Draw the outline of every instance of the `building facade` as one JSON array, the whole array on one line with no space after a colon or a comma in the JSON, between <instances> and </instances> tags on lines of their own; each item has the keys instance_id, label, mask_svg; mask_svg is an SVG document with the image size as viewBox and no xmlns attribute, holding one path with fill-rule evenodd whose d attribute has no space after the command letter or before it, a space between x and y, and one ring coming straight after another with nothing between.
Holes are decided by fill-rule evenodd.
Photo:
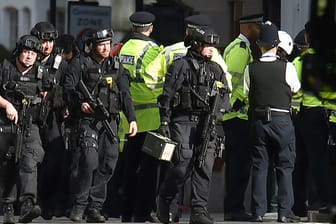
<instances>
[{"instance_id":1,"label":"building facade","mask_svg":"<svg viewBox=\"0 0 336 224\"><path fill-rule=\"evenodd\" d=\"M237 21L240 16L255 13L265 12L265 3L270 2L269 0L211 0L207 1L201 0L183 0L182 2L193 10L194 13L204 13L209 15L213 22L215 29L221 37L221 47L223 47L233 39L238 31ZM42 0L6 0L0 2L0 40L1 44L10 50L14 48L17 39L22 35L28 33L34 24L40 21L48 21L49 15L50 1ZM280 29L285 30L294 37L302 28L309 17L309 10L310 0L277 0L281 6L280 10L274 6L273 1L269 4L273 9L266 9L269 18L274 18L272 11L277 10L275 17L279 17ZM123 35L130 27L128 20L129 15L135 11L138 1L134 0L98 0L99 5L104 6L111 6L112 11L111 16L112 27L116 32L116 40L121 39ZM54 0L56 3L55 18L56 27L61 34L67 32L67 6L68 0ZM144 0L142 4L152 4L157 2L153 0ZM91 2L95 0L87 0L84 2ZM158 2L167 2L168 1L157 1Z\"/></svg>"}]
</instances>

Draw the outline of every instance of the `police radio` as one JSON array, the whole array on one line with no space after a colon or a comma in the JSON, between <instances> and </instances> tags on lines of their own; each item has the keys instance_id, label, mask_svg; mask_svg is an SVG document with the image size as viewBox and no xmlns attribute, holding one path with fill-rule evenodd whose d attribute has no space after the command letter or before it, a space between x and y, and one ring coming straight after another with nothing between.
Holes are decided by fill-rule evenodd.
<instances>
[{"instance_id":1,"label":"police radio","mask_svg":"<svg viewBox=\"0 0 336 224\"><path fill-rule=\"evenodd\" d=\"M62 48L60 53L57 53L57 55L55 57L53 65L53 68L57 70L59 67L62 60L62 56L63 50Z\"/></svg>"}]
</instances>

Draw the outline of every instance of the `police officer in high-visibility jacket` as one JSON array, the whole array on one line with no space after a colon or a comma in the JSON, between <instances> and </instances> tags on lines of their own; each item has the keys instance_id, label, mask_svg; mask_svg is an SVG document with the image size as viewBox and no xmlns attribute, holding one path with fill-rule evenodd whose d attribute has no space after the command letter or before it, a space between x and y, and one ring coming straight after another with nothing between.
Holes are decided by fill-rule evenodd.
<instances>
[{"instance_id":1,"label":"police officer in high-visibility jacket","mask_svg":"<svg viewBox=\"0 0 336 224\"><path fill-rule=\"evenodd\" d=\"M128 222L133 221L138 222L153 221L150 215L154 207L155 203L157 167L158 161L154 158L141 151L141 150L147 131L157 130L160 123L159 112L157 104L157 98L162 91L163 80L158 77L147 76L144 71L146 65L154 59L162 49L154 40L149 37L153 30L154 15L145 11L140 11L132 14L129 18L132 24L132 33L130 38L122 47L119 54L121 61L125 68L130 71L131 79L131 84L130 89L135 108L139 131L135 137L128 137L124 150L125 167L124 174L122 214L122 222Z\"/></svg>"},{"instance_id":2,"label":"police officer in high-visibility jacket","mask_svg":"<svg viewBox=\"0 0 336 224\"><path fill-rule=\"evenodd\" d=\"M312 20L305 24L305 38L309 47L301 55L296 64L297 72L302 81L303 85L302 94L302 105L297 120L297 130L300 137L297 140L297 156L293 175L294 199L294 204L293 211L300 216L307 216L307 210L325 208L328 204L330 198L329 179L330 175L327 175L330 171L329 162L328 138L329 130L329 118L328 109L334 109L331 103L324 100L331 100L333 93L318 91L315 93L307 88L306 82L309 75L309 68L313 68L314 64L308 64L313 62L312 58L316 55L316 48L313 46L319 37L315 30L319 26ZM326 175L321 175L322 172Z\"/></svg>"},{"instance_id":3,"label":"police officer in high-visibility jacket","mask_svg":"<svg viewBox=\"0 0 336 224\"><path fill-rule=\"evenodd\" d=\"M226 190L224 202L224 219L228 221L242 221L250 219L244 208L244 195L248 184L250 173L251 161L250 152L247 141L248 131L247 111L248 101L247 96L243 91L243 73L247 64L253 61L252 51L250 47L252 43L258 39L260 28L263 18L263 14L256 14L240 18L240 35L225 48L223 57L228 69L232 76L232 89L231 102L233 112L224 115L225 142L225 178Z\"/></svg>"}]
</instances>

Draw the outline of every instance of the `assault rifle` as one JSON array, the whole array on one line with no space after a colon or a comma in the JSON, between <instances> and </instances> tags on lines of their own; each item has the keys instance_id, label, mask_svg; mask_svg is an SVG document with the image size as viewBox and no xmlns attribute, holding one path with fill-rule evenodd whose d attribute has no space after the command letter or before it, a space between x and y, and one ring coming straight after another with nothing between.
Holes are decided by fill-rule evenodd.
<instances>
[{"instance_id":1,"label":"assault rifle","mask_svg":"<svg viewBox=\"0 0 336 224\"><path fill-rule=\"evenodd\" d=\"M210 93L210 97L213 97L212 103L209 112L205 118L201 137L202 139L202 143L199 149L198 164L198 165L200 169L203 165L206 158L208 145L211 136L215 137L216 133L216 129L217 115L216 117L220 96L218 86L220 82L216 81L215 81L212 88Z\"/></svg>"},{"instance_id":2,"label":"assault rifle","mask_svg":"<svg viewBox=\"0 0 336 224\"><path fill-rule=\"evenodd\" d=\"M0 128L0 133L11 133L16 134L16 139L14 148L13 146L10 147L8 153L5 155L9 158L11 158L13 153L14 155L15 153L15 163L19 162L21 155L22 147L25 136L28 130L27 111L26 113L29 104L29 100L23 97L22 102L22 108L19 112L19 114L18 123L16 124L13 123L9 125L1 125Z\"/></svg>"},{"instance_id":3,"label":"assault rifle","mask_svg":"<svg viewBox=\"0 0 336 224\"><path fill-rule=\"evenodd\" d=\"M100 98L99 97L95 98L92 95L87 88L85 84L81 79L79 82L79 87L80 91L84 94L85 99L89 101L87 102L92 106L94 110L95 120L95 124L99 121L101 121L107 133L111 138L113 143L117 144L116 135L111 127L109 122L108 120L110 116L110 114L103 104Z\"/></svg>"},{"instance_id":4,"label":"assault rifle","mask_svg":"<svg viewBox=\"0 0 336 224\"><path fill-rule=\"evenodd\" d=\"M29 105L29 101L25 98L23 98L22 101L22 109L19 113L19 117L17 126L16 130L16 134L17 140L16 138L15 153L15 162L18 162L21 156L22 145L24 140L25 135L28 130L26 129L28 128L27 121L27 109Z\"/></svg>"}]
</instances>

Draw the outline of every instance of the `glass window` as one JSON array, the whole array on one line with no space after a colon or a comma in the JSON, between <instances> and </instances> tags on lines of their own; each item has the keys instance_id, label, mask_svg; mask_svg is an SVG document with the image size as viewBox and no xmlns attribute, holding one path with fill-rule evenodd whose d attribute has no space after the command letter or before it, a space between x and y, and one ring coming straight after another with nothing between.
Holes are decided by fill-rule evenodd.
<instances>
[{"instance_id":1,"label":"glass window","mask_svg":"<svg viewBox=\"0 0 336 224\"><path fill-rule=\"evenodd\" d=\"M18 38L18 10L12 7L7 7L5 10L5 21L8 21L8 27L6 27L7 31L8 34L9 32L9 41L8 39L10 49L14 49Z\"/></svg>"}]
</instances>

